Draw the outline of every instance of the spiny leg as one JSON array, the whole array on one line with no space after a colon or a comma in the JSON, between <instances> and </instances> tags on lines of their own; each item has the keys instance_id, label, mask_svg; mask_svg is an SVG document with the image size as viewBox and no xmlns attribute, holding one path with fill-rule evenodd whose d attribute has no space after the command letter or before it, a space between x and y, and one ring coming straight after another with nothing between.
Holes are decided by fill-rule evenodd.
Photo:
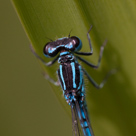
<instances>
[{"instance_id":1,"label":"spiny leg","mask_svg":"<svg viewBox=\"0 0 136 136\"><path fill-rule=\"evenodd\" d=\"M51 66L53 64L58 60L59 56L59 54L54 60L47 62L46 62L37 54L31 44L30 47L30 48L33 54L42 62L43 62L43 64L47 66Z\"/></svg>"},{"instance_id":2,"label":"spiny leg","mask_svg":"<svg viewBox=\"0 0 136 136\"><path fill-rule=\"evenodd\" d=\"M77 58L85 63L90 66L94 68L98 68L100 65L100 64L102 57L105 45L106 45L107 41L106 39L100 48L100 52L98 61L97 65L92 64L89 62L88 62L82 58L78 56L76 56ZM92 25L87 33L87 37L89 42L89 47L90 45L91 52L75 52L76 54L81 55L92 55L93 53L93 49L91 44L91 40L89 34L90 30L91 32L92 27Z\"/></svg>"},{"instance_id":3,"label":"spiny leg","mask_svg":"<svg viewBox=\"0 0 136 136\"><path fill-rule=\"evenodd\" d=\"M91 67L96 68L97 69L100 65L103 53L104 48L107 42L107 40L105 40L100 49L100 52L98 61L97 65L95 65L87 61L81 57L80 57L76 55L75 55L77 59L81 60L83 62Z\"/></svg>"},{"instance_id":4,"label":"spiny leg","mask_svg":"<svg viewBox=\"0 0 136 136\"><path fill-rule=\"evenodd\" d=\"M91 44L91 40L89 34L90 30L91 32L92 26L92 24L88 32L87 33L87 38L89 43L90 49L92 51L88 52L75 52L76 54L83 55L92 55L93 53L93 49Z\"/></svg>"},{"instance_id":5,"label":"spiny leg","mask_svg":"<svg viewBox=\"0 0 136 136\"><path fill-rule=\"evenodd\" d=\"M58 80L56 81L49 76L49 75L44 72L43 71L43 75L45 79L46 79L55 85L58 86L60 85L60 81Z\"/></svg>"},{"instance_id":6,"label":"spiny leg","mask_svg":"<svg viewBox=\"0 0 136 136\"><path fill-rule=\"evenodd\" d=\"M50 66L56 62L59 57L58 55L54 60L53 60L49 62L46 63L41 57L37 54L31 44L30 47L30 48L33 54L42 62L43 62L44 65L49 66ZM49 75L44 72L42 72L45 79L49 80L50 82L57 86L61 85L60 84L59 79L58 81L54 81L54 79L52 79Z\"/></svg>"},{"instance_id":7,"label":"spiny leg","mask_svg":"<svg viewBox=\"0 0 136 136\"><path fill-rule=\"evenodd\" d=\"M84 69L82 69L84 73L87 77L89 80L94 86L95 87L98 89L102 88L106 82L107 80L111 75L116 73L117 71L117 69L113 69L107 73L107 74L103 80L100 84L97 84L91 77Z\"/></svg>"}]
</instances>

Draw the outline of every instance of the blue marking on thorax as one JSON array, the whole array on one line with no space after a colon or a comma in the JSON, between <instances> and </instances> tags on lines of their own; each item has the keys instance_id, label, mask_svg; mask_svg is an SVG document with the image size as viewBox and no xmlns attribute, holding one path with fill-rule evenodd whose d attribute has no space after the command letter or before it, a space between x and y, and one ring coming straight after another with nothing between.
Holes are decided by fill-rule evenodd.
<instances>
[{"instance_id":1,"label":"blue marking on thorax","mask_svg":"<svg viewBox=\"0 0 136 136\"><path fill-rule=\"evenodd\" d=\"M63 89L62 84L59 84L61 85L61 89L62 87ZM56 72L58 76L58 71L56 71ZM60 79L59 80L60 82Z\"/></svg>"},{"instance_id":2,"label":"blue marking on thorax","mask_svg":"<svg viewBox=\"0 0 136 136\"><path fill-rule=\"evenodd\" d=\"M60 56L69 54L71 53L67 51L66 52L62 52L61 51Z\"/></svg>"},{"instance_id":3,"label":"blue marking on thorax","mask_svg":"<svg viewBox=\"0 0 136 136\"><path fill-rule=\"evenodd\" d=\"M82 90L81 88L82 93L85 93L85 91L84 80L82 84Z\"/></svg>"},{"instance_id":4,"label":"blue marking on thorax","mask_svg":"<svg viewBox=\"0 0 136 136\"><path fill-rule=\"evenodd\" d=\"M63 89L66 90L66 87L63 75L62 66L61 64L60 67L60 74L63 84Z\"/></svg>"},{"instance_id":5,"label":"blue marking on thorax","mask_svg":"<svg viewBox=\"0 0 136 136\"><path fill-rule=\"evenodd\" d=\"M66 38L68 37L61 37L63 38L58 38L58 40L61 40Z\"/></svg>"},{"instance_id":6,"label":"blue marking on thorax","mask_svg":"<svg viewBox=\"0 0 136 136\"><path fill-rule=\"evenodd\" d=\"M83 78L81 67L79 64L80 77L80 80L78 88L78 91L81 87Z\"/></svg>"},{"instance_id":7,"label":"blue marking on thorax","mask_svg":"<svg viewBox=\"0 0 136 136\"><path fill-rule=\"evenodd\" d=\"M73 88L76 88L75 77L76 76L75 73L76 75L75 70L75 63L73 61L71 64L73 76Z\"/></svg>"}]
</instances>

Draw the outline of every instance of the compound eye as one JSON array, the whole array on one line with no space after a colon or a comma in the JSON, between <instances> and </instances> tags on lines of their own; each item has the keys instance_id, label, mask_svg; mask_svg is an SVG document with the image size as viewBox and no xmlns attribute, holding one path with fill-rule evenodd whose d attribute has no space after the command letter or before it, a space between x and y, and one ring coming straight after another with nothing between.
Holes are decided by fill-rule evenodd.
<instances>
[{"instance_id":1,"label":"compound eye","mask_svg":"<svg viewBox=\"0 0 136 136\"><path fill-rule=\"evenodd\" d=\"M80 39L78 37L74 36L71 37L74 48L75 46L75 51L79 51L82 47L82 43Z\"/></svg>"},{"instance_id":2,"label":"compound eye","mask_svg":"<svg viewBox=\"0 0 136 136\"><path fill-rule=\"evenodd\" d=\"M44 47L43 51L45 56L48 57L53 57L57 55L58 51L58 49L56 45L51 42L48 42Z\"/></svg>"}]
</instances>

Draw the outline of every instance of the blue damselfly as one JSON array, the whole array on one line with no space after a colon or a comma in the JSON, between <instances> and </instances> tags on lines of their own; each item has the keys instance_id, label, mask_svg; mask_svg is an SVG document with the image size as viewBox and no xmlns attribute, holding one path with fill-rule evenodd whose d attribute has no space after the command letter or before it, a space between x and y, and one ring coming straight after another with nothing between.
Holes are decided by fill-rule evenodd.
<instances>
[{"instance_id":1,"label":"blue damselfly","mask_svg":"<svg viewBox=\"0 0 136 136\"><path fill-rule=\"evenodd\" d=\"M47 79L51 82L56 85L61 85L63 92L64 97L66 101L70 106L71 107L72 121L73 131L73 135L78 136L82 135L85 136L94 136L90 122L88 114L86 102L85 97L85 91L83 75L85 74L86 76L93 85L97 88L102 88L106 81L109 76L115 72L115 70L110 71L99 86L81 66L78 62L78 60L82 61L83 62L89 66L96 69L100 66L100 64L103 52L105 46L107 41L105 41L101 47L97 66L93 64L78 56L79 55L92 55L93 53L93 49L91 45L91 42L89 34L92 28L92 26L91 26L87 34L87 36L89 43L90 48L91 52L79 52L79 51L82 47L82 43L80 39L78 37L74 36L70 36L70 34L66 37L60 38L55 41L52 40L45 45L43 51L45 56L48 57L54 57L56 58L51 61L46 63L34 50L31 46L32 51L35 56L43 62L46 66L50 66L56 62L58 60L59 65L59 69L57 71L58 77L58 81L55 81L46 74L44 75L46 79ZM81 133L79 127L80 127L82 131Z\"/></svg>"}]
</instances>

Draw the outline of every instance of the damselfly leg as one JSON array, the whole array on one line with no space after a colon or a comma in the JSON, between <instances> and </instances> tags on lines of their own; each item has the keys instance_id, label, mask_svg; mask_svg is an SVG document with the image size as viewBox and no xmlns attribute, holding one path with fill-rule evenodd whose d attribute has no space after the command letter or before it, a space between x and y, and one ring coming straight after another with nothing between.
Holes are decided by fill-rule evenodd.
<instances>
[{"instance_id":1,"label":"damselfly leg","mask_svg":"<svg viewBox=\"0 0 136 136\"><path fill-rule=\"evenodd\" d=\"M82 70L87 77L88 79L93 85L95 87L98 89L102 88L106 82L107 80L111 75L116 73L117 71L117 69L113 69L107 73L107 74L103 80L100 84L97 84L87 72L86 70L82 69Z\"/></svg>"},{"instance_id":2,"label":"damselfly leg","mask_svg":"<svg viewBox=\"0 0 136 136\"><path fill-rule=\"evenodd\" d=\"M98 61L97 65L95 65L91 63L80 57L76 55L75 55L77 59L78 59L88 65L92 67L93 68L97 69L100 65L103 53L105 45L106 45L107 41L106 39L100 49L100 52ZM83 54L81 55L85 55L87 54Z\"/></svg>"},{"instance_id":3,"label":"damselfly leg","mask_svg":"<svg viewBox=\"0 0 136 136\"><path fill-rule=\"evenodd\" d=\"M44 65L49 66L53 65L58 59L59 57L59 55L54 59L52 61L46 62L37 54L31 44L30 47L30 48L32 52Z\"/></svg>"},{"instance_id":4,"label":"damselfly leg","mask_svg":"<svg viewBox=\"0 0 136 136\"><path fill-rule=\"evenodd\" d=\"M46 62L37 54L31 44L30 47L30 48L32 52L44 65L49 66L53 65L58 59L59 57L59 55L54 59L52 61ZM45 79L46 79L55 85L58 86L60 85L60 81L58 80L56 81L53 79L44 71L45 72L42 72L43 75Z\"/></svg>"},{"instance_id":5,"label":"damselfly leg","mask_svg":"<svg viewBox=\"0 0 136 136\"><path fill-rule=\"evenodd\" d=\"M93 53L93 49L91 44L91 40L89 34L90 30L91 32L92 26L92 24L88 32L87 33L87 37L89 42L89 46L91 51L89 52L82 52L76 51L75 53L79 55L92 55Z\"/></svg>"}]
</instances>

